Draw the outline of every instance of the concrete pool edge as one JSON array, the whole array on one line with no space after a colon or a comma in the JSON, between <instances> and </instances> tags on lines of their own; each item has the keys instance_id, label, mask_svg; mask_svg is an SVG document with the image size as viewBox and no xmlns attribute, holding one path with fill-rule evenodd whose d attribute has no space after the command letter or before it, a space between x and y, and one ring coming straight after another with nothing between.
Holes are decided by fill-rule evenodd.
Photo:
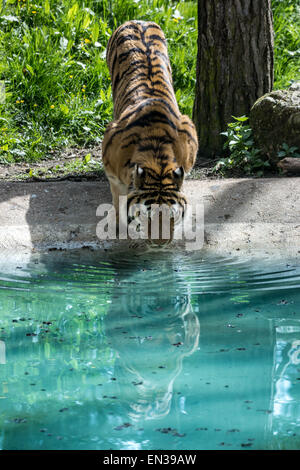
<instances>
[{"instance_id":1,"label":"concrete pool edge","mask_svg":"<svg viewBox=\"0 0 300 470\"><path fill-rule=\"evenodd\" d=\"M202 252L211 254L259 257L263 256L300 259L300 212L299 208L300 194L299 177L287 178L204 180L190 180L185 182L185 192L191 205L204 204L204 214L205 242ZM132 246L131 242L107 242L99 241L96 234L96 226L100 219L95 213L99 204L112 202L107 182L80 182L62 181L60 182L34 183L0 182L0 252L9 252L43 251L56 249L71 250L86 247L96 250ZM182 243L173 246L182 250Z\"/></svg>"}]
</instances>

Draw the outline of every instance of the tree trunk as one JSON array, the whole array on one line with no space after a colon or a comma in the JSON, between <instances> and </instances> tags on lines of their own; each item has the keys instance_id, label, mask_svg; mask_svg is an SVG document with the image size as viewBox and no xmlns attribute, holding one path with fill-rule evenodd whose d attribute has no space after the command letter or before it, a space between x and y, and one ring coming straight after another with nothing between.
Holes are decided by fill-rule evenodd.
<instances>
[{"instance_id":1,"label":"tree trunk","mask_svg":"<svg viewBox=\"0 0 300 470\"><path fill-rule=\"evenodd\" d=\"M199 159L213 158L222 154L224 137L220 136L220 132L225 131L228 123L232 121L232 116L249 115L250 110L255 101L264 94L271 91L273 83L273 19L270 0L198 0L198 46L196 92L193 115L199 138Z\"/></svg>"}]
</instances>

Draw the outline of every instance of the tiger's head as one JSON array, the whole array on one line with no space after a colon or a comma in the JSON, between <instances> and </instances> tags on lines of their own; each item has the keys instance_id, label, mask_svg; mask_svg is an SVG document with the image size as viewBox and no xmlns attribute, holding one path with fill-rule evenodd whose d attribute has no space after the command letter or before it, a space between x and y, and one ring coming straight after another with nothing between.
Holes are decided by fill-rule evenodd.
<instances>
[{"instance_id":1,"label":"tiger's head","mask_svg":"<svg viewBox=\"0 0 300 470\"><path fill-rule=\"evenodd\" d=\"M163 162L156 159L149 164L149 160L142 162L136 164L133 175L134 190L128 195L127 206L129 221L136 217L142 217L147 226L148 241L157 245L165 245L173 240L174 232L176 225L183 216L187 201L181 190L185 174L183 166L179 167L175 162Z\"/></svg>"}]
</instances>

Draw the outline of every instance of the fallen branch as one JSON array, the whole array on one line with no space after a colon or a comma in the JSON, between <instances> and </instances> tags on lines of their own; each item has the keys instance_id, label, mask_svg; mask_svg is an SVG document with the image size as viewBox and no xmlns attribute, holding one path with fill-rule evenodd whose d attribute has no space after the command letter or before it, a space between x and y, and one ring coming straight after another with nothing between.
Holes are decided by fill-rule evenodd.
<instances>
[{"instance_id":1,"label":"fallen branch","mask_svg":"<svg viewBox=\"0 0 300 470\"><path fill-rule=\"evenodd\" d=\"M290 172L288 173L300 174L300 158L292 158L286 157L279 162L277 163L277 167L281 168L285 173Z\"/></svg>"}]
</instances>

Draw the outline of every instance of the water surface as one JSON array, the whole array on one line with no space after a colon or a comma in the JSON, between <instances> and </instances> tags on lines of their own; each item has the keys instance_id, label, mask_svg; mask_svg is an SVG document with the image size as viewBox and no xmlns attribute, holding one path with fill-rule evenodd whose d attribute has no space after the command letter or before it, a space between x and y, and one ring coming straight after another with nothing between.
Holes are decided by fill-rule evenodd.
<instances>
[{"instance_id":1,"label":"water surface","mask_svg":"<svg viewBox=\"0 0 300 470\"><path fill-rule=\"evenodd\" d=\"M204 258L201 254L161 252L63 253L32 256L29 262L2 261L0 276L0 449L7 449L258 449L300 449L300 268L297 263L278 261L250 261L231 258Z\"/></svg>"}]
</instances>

